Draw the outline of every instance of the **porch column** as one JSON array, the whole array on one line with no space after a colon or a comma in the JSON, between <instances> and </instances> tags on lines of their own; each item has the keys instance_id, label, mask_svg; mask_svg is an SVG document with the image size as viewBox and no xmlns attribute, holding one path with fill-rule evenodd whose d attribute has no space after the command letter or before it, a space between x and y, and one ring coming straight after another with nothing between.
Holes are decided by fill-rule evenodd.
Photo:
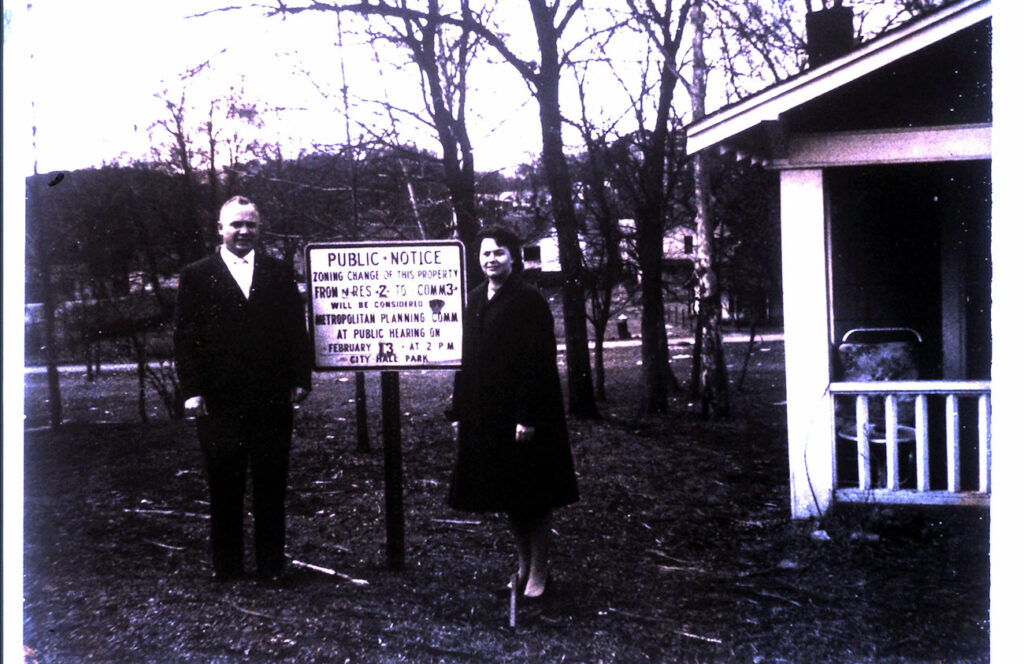
<instances>
[{"instance_id":1,"label":"porch column","mask_svg":"<svg viewBox=\"0 0 1024 664\"><path fill-rule=\"evenodd\" d=\"M829 350L829 305L827 283L826 224L825 192L822 169L795 169L780 171L781 233L783 268L783 299L785 326L787 405L791 508L792 518L814 518L823 514L831 503L834 485L831 403L828 396L830 355Z\"/></svg>"}]
</instances>

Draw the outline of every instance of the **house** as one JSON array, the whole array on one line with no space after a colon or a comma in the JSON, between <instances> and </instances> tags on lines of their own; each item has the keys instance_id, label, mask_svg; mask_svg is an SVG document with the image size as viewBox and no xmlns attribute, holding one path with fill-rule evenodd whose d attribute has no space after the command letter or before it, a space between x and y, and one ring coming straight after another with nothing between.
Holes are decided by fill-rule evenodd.
<instances>
[{"instance_id":1,"label":"house","mask_svg":"<svg viewBox=\"0 0 1024 664\"><path fill-rule=\"evenodd\" d=\"M525 243L522 249L524 269L529 270L534 270L546 273L560 273L561 267L559 258L557 237L552 229L552 231Z\"/></svg>"},{"instance_id":2,"label":"house","mask_svg":"<svg viewBox=\"0 0 1024 664\"><path fill-rule=\"evenodd\" d=\"M535 238L530 238L524 243L523 252L524 268L551 272L560 271L557 236L553 228ZM691 270L695 254L694 243L694 230L683 227L675 227L666 232L663 241L663 252L664 260L670 268L684 268ZM628 264L635 264L635 220L626 218L619 220L619 228L622 238L621 258ZM580 243L581 250L587 255L595 251L594 247L600 244L600 237L583 234Z\"/></svg>"},{"instance_id":3,"label":"house","mask_svg":"<svg viewBox=\"0 0 1024 664\"><path fill-rule=\"evenodd\" d=\"M931 504L990 504L992 462L992 236L999 221L992 216L992 13L990 0L965 0L943 6L855 48L850 9L840 6L809 16L808 29L818 20L840 28L848 43L835 50L809 33L813 66L800 74L712 113L688 127L688 151L719 150L764 163L780 172L780 189L791 510L792 518L818 517L835 501Z\"/></svg>"}]
</instances>

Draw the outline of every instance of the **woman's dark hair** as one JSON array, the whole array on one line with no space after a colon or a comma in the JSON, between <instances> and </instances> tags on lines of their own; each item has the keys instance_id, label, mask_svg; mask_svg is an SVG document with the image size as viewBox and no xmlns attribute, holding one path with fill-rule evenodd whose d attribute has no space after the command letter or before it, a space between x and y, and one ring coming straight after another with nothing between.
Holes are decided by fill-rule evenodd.
<instances>
[{"instance_id":1,"label":"woman's dark hair","mask_svg":"<svg viewBox=\"0 0 1024 664\"><path fill-rule=\"evenodd\" d=\"M522 248L522 243L518 236L512 231L503 227L492 225L488 225L483 227L478 233L476 239L476 243L478 254L480 245L484 239L490 238L499 246L505 248L511 254L513 265L513 271L519 271L523 269Z\"/></svg>"}]
</instances>

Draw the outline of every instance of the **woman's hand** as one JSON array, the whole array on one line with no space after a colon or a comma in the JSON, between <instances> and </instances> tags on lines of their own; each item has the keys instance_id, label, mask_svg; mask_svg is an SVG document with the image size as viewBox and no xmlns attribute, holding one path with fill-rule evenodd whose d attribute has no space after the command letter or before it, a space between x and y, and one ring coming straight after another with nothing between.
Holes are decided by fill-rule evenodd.
<instances>
[{"instance_id":1,"label":"woman's hand","mask_svg":"<svg viewBox=\"0 0 1024 664\"><path fill-rule=\"evenodd\" d=\"M521 424L516 424L516 442L529 442L535 437L535 428Z\"/></svg>"}]
</instances>

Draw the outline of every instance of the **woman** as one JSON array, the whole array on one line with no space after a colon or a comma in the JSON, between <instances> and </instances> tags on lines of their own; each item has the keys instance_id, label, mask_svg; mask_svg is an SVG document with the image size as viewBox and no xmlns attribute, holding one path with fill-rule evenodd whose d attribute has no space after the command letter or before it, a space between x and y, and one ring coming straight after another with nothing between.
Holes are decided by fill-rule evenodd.
<instances>
[{"instance_id":1,"label":"woman","mask_svg":"<svg viewBox=\"0 0 1024 664\"><path fill-rule=\"evenodd\" d=\"M454 509L476 512L500 512L508 514L518 550L518 588L526 598L540 598L548 587L551 510L578 501L578 490L569 443L557 365L553 318L544 296L521 279L521 244L514 234L502 228L486 227L478 234L480 263L487 280L469 293L464 328L462 369L456 377L451 418L457 429L458 452L448 500Z\"/></svg>"}]
</instances>

